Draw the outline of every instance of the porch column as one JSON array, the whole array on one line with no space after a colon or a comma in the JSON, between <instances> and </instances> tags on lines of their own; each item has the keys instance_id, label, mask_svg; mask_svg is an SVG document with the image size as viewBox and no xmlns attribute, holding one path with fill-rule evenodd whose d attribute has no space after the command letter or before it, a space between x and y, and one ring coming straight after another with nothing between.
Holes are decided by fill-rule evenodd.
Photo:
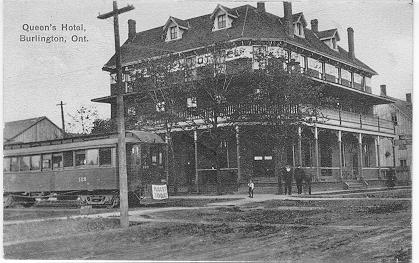
<instances>
[{"instance_id":1,"label":"porch column","mask_svg":"<svg viewBox=\"0 0 419 263\"><path fill-rule=\"evenodd\" d=\"M236 149L237 167L237 183L240 184L242 178L241 177L240 160L240 149L239 132L239 127L238 124L235 128L236 142Z\"/></svg>"},{"instance_id":2,"label":"porch column","mask_svg":"<svg viewBox=\"0 0 419 263\"><path fill-rule=\"evenodd\" d=\"M302 128L300 127L298 127L298 162L299 166L302 166Z\"/></svg>"},{"instance_id":3,"label":"porch column","mask_svg":"<svg viewBox=\"0 0 419 263\"><path fill-rule=\"evenodd\" d=\"M198 137L197 134L197 130L194 130L194 150L195 168L195 177L196 191L199 192L198 169L198 145L197 141Z\"/></svg>"},{"instance_id":4,"label":"porch column","mask_svg":"<svg viewBox=\"0 0 419 263\"><path fill-rule=\"evenodd\" d=\"M396 163L396 141L394 137L392 139L392 144L393 160L393 164L394 174L397 178Z\"/></svg>"},{"instance_id":5,"label":"porch column","mask_svg":"<svg viewBox=\"0 0 419 263\"><path fill-rule=\"evenodd\" d=\"M165 160L164 162L165 166L166 182L168 188L169 186L169 168L168 170L169 162L169 139L170 141L168 133L165 133L165 140L166 144L164 149L165 149Z\"/></svg>"},{"instance_id":6,"label":"porch column","mask_svg":"<svg viewBox=\"0 0 419 263\"><path fill-rule=\"evenodd\" d=\"M340 177L342 181L343 179L343 168L342 151L342 132L340 129L338 132L338 141L339 157L339 161Z\"/></svg>"},{"instance_id":7,"label":"porch column","mask_svg":"<svg viewBox=\"0 0 419 263\"><path fill-rule=\"evenodd\" d=\"M319 158L319 151L318 134L318 129L316 125L314 128L315 145L315 149L316 169L316 176L318 182L319 180L320 175Z\"/></svg>"},{"instance_id":8,"label":"porch column","mask_svg":"<svg viewBox=\"0 0 419 263\"><path fill-rule=\"evenodd\" d=\"M363 170L362 172L363 164L363 155L362 150L363 152L362 145L362 135L360 132L358 135L358 157L358 170L359 178L363 178Z\"/></svg>"},{"instance_id":9,"label":"porch column","mask_svg":"<svg viewBox=\"0 0 419 263\"><path fill-rule=\"evenodd\" d=\"M380 136L377 136L375 141L376 145L376 164L378 168L378 177L380 180L381 176L381 168L380 151Z\"/></svg>"}]
</instances>

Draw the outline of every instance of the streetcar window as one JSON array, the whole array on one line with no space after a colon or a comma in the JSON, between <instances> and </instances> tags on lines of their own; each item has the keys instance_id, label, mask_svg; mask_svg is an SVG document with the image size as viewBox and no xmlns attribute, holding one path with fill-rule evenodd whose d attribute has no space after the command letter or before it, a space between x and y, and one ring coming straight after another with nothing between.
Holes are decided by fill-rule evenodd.
<instances>
[{"instance_id":1,"label":"streetcar window","mask_svg":"<svg viewBox=\"0 0 419 263\"><path fill-rule=\"evenodd\" d=\"M91 149L86 151L86 164L89 165L97 165L98 163L98 157L99 153L98 149Z\"/></svg>"},{"instance_id":2,"label":"streetcar window","mask_svg":"<svg viewBox=\"0 0 419 263\"><path fill-rule=\"evenodd\" d=\"M16 157L12 157L11 159L11 163L10 167L11 171L19 171L19 167L18 158Z\"/></svg>"},{"instance_id":3,"label":"streetcar window","mask_svg":"<svg viewBox=\"0 0 419 263\"><path fill-rule=\"evenodd\" d=\"M29 169L34 170L40 170L40 164L41 156L39 155L33 155L35 156L31 156L31 168Z\"/></svg>"},{"instance_id":4,"label":"streetcar window","mask_svg":"<svg viewBox=\"0 0 419 263\"><path fill-rule=\"evenodd\" d=\"M52 160L53 168L54 169L62 168L63 166L63 157L61 153L57 154L53 154Z\"/></svg>"},{"instance_id":5,"label":"streetcar window","mask_svg":"<svg viewBox=\"0 0 419 263\"><path fill-rule=\"evenodd\" d=\"M73 165L73 152L71 151L65 151L67 152L63 152L63 161L64 167L72 167Z\"/></svg>"},{"instance_id":6,"label":"streetcar window","mask_svg":"<svg viewBox=\"0 0 419 263\"><path fill-rule=\"evenodd\" d=\"M24 157L19 157L20 167L20 171L26 171L30 170L30 157L28 156L22 156Z\"/></svg>"},{"instance_id":7,"label":"streetcar window","mask_svg":"<svg viewBox=\"0 0 419 263\"><path fill-rule=\"evenodd\" d=\"M149 168L149 163L150 147L147 145L143 145L141 153L141 159L142 168L146 169Z\"/></svg>"},{"instance_id":8,"label":"streetcar window","mask_svg":"<svg viewBox=\"0 0 419 263\"><path fill-rule=\"evenodd\" d=\"M159 152L159 165L163 165L163 153L161 152Z\"/></svg>"},{"instance_id":9,"label":"streetcar window","mask_svg":"<svg viewBox=\"0 0 419 263\"><path fill-rule=\"evenodd\" d=\"M75 165L77 166L81 166L86 164L86 151L84 150L80 151L76 151L75 154Z\"/></svg>"},{"instance_id":10,"label":"streetcar window","mask_svg":"<svg viewBox=\"0 0 419 263\"><path fill-rule=\"evenodd\" d=\"M111 148L100 148L99 151L99 164L102 165L111 165L112 163Z\"/></svg>"},{"instance_id":11,"label":"streetcar window","mask_svg":"<svg viewBox=\"0 0 419 263\"><path fill-rule=\"evenodd\" d=\"M157 165L157 157L156 152L153 152L151 159L152 163L152 165Z\"/></svg>"},{"instance_id":12,"label":"streetcar window","mask_svg":"<svg viewBox=\"0 0 419 263\"><path fill-rule=\"evenodd\" d=\"M10 171L10 166L11 162L10 158L6 157L4 158L3 159L3 171Z\"/></svg>"},{"instance_id":13,"label":"streetcar window","mask_svg":"<svg viewBox=\"0 0 419 263\"><path fill-rule=\"evenodd\" d=\"M42 156L42 169L51 169L51 167L52 155L50 154L45 154L43 155Z\"/></svg>"}]
</instances>

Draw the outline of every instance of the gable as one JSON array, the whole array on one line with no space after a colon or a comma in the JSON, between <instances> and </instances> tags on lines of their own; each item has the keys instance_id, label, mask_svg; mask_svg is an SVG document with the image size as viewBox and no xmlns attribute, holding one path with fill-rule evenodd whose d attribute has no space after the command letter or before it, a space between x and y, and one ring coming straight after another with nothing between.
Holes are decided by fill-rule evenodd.
<instances>
[{"instance_id":1,"label":"gable","mask_svg":"<svg viewBox=\"0 0 419 263\"><path fill-rule=\"evenodd\" d=\"M46 127L50 130L58 131L62 136L62 130L45 116L41 117L34 118L15 121L5 123L4 130L3 132L5 141L9 141L23 134L27 131L31 129L33 127L42 123L42 126Z\"/></svg>"}]
</instances>

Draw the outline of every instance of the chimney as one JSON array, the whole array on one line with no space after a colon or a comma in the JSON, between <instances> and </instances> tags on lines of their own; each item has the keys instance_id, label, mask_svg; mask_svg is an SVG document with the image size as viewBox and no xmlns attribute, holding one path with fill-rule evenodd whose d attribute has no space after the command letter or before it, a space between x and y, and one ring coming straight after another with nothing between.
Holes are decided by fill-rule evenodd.
<instances>
[{"instance_id":1,"label":"chimney","mask_svg":"<svg viewBox=\"0 0 419 263\"><path fill-rule=\"evenodd\" d=\"M287 2L285 1L283 2L284 12L284 21L285 31L288 37L293 38L294 36L293 20L292 11L292 7L291 2Z\"/></svg>"},{"instance_id":2,"label":"chimney","mask_svg":"<svg viewBox=\"0 0 419 263\"><path fill-rule=\"evenodd\" d=\"M263 12L267 11L265 9L265 2L257 2L257 8L258 12Z\"/></svg>"},{"instance_id":3,"label":"chimney","mask_svg":"<svg viewBox=\"0 0 419 263\"><path fill-rule=\"evenodd\" d=\"M412 103L411 98L411 93L406 93L406 102L410 103L411 104Z\"/></svg>"},{"instance_id":4,"label":"chimney","mask_svg":"<svg viewBox=\"0 0 419 263\"><path fill-rule=\"evenodd\" d=\"M354 47L354 31L350 26L347 30L348 34L348 52L349 58L353 60L355 58Z\"/></svg>"},{"instance_id":5,"label":"chimney","mask_svg":"<svg viewBox=\"0 0 419 263\"><path fill-rule=\"evenodd\" d=\"M380 85L380 96L387 96L386 91L386 85Z\"/></svg>"},{"instance_id":6,"label":"chimney","mask_svg":"<svg viewBox=\"0 0 419 263\"><path fill-rule=\"evenodd\" d=\"M311 19L311 29L313 32L317 34L318 32L318 21L317 19L313 19L312 21Z\"/></svg>"},{"instance_id":7,"label":"chimney","mask_svg":"<svg viewBox=\"0 0 419 263\"><path fill-rule=\"evenodd\" d=\"M129 40L133 40L135 38L136 32L136 21L131 19L129 19L128 22L128 38Z\"/></svg>"}]
</instances>

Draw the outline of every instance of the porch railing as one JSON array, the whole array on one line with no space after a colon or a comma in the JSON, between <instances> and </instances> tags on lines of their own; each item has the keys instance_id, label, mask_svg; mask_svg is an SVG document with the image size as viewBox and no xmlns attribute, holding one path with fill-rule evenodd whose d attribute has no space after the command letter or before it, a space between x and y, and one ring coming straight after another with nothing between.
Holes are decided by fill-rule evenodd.
<instances>
[{"instance_id":1,"label":"porch railing","mask_svg":"<svg viewBox=\"0 0 419 263\"><path fill-rule=\"evenodd\" d=\"M324 121L327 124L349 128L353 128L386 133L394 133L394 125L392 121L380 118L378 116L370 115L366 115L355 113L343 111L328 109L321 109L321 115L320 120Z\"/></svg>"}]
</instances>

